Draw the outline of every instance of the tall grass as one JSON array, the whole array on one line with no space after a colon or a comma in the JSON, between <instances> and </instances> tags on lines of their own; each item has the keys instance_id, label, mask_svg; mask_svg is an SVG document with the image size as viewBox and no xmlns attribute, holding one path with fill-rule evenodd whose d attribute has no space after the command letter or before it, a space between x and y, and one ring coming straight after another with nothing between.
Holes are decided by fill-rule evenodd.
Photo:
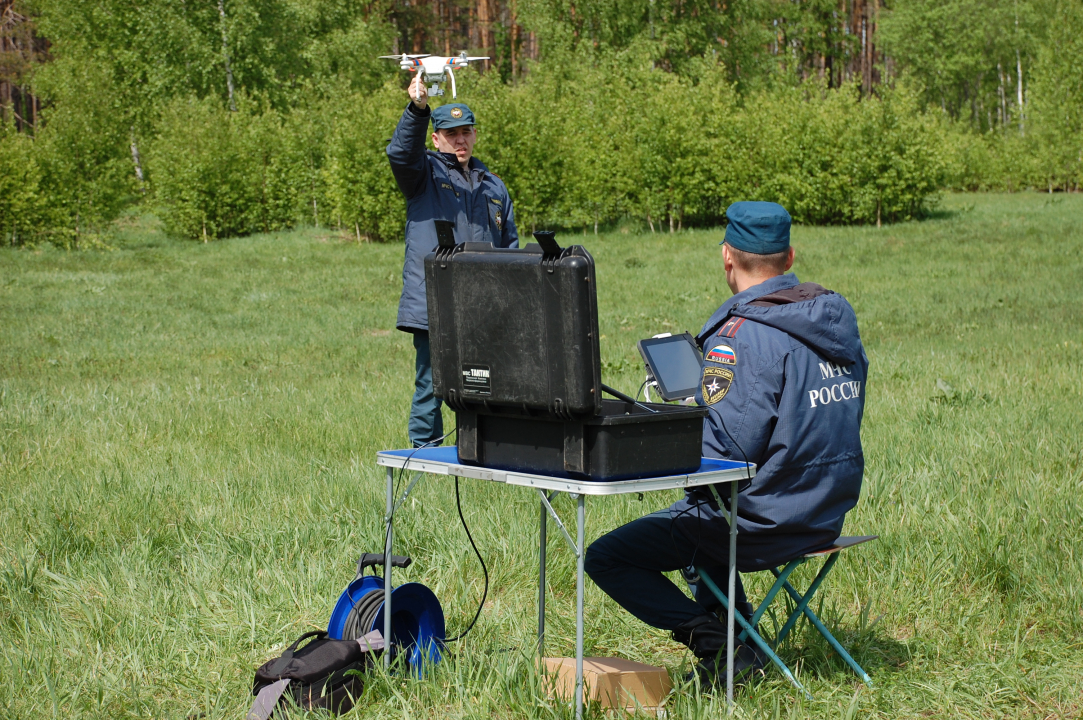
<instances>
[{"instance_id":1,"label":"tall grass","mask_svg":"<svg viewBox=\"0 0 1083 720\"><path fill-rule=\"evenodd\" d=\"M352 577L357 554L380 548L384 475L373 463L377 449L404 446L413 359L409 338L393 330L402 246L364 245L315 229L200 245L168 240L144 217L121 226L111 252L0 250L0 704L4 718L243 717L254 667L304 630L325 625L336 597ZM868 471L860 505L847 519L847 534L879 533L881 540L847 552L820 595L823 615L877 683L869 692L814 634L801 633L782 651L817 698L805 703L776 672L738 693L739 713L749 717L1079 717L1083 712L1083 501L1083 372L1083 197L955 195L934 219L882 228L795 228L798 275L846 294L857 310L871 365L864 437ZM491 570L490 598L475 630L426 681L374 676L357 717L569 717L569 707L546 697L531 660L536 620L536 499L526 491L465 480L463 508ZM729 295L719 269L719 231L579 237L598 261L604 379L632 392L642 379L633 341L658 331L694 330ZM481 592L480 572L456 516L450 479L425 477L397 521L398 548L416 560L400 577L426 582L443 601L451 633L468 623ZM690 660L680 646L628 616L588 583L587 652L665 664L677 677ZM550 535L549 653L571 655L574 647L574 564L562 536ZM589 537L670 502L672 495L594 499L587 504ZM722 701L684 688L671 699L670 717L707 718L724 714ZM767 578L750 576L751 594L763 594Z\"/></svg>"}]
</instances>

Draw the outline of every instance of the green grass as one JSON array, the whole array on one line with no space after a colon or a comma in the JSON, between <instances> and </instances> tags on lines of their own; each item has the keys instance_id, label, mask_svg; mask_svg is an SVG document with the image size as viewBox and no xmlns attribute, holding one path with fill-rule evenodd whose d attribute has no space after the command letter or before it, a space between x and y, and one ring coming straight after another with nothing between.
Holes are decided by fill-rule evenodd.
<instances>
[{"instance_id":1,"label":"green grass","mask_svg":"<svg viewBox=\"0 0 1083 720\"><path fill-rule=\"evenodd\" d=\"M413 358L409 337L394 330L402 245L363 245L314 229L202 245L169 240L145 217L120 226L113 251L1 250L0 263L0 701L3 718L244 717L253 670L285 642L325 622L360 553L380 548L384 486L375 451L404 445ZM857 311L871 364L864 433L868 469L860 505L847 518L847 534L879 533L881 540L848 552L821 593L824 617L873 677L877 688L867 691L822 641L804 631L783 652L817 698L805 703L773 672L738 695L743 717L1083 717L1083 196L949 195L935 219L881 228L795 228L796 272L848 296ZM375 677L356 717L568 717L568 707L546 698L532 668L531 647L536 629L536 500L528 491L464 480L463 507L492 572L490 598L476 630L427 681ZM597 259L605 381L633 393L642 377L633 341L659 331L694 330L729 294L720 271L717 230L668 235L563 236L564 243L582 240ZM441 597L452 633L469 621L480 593L480 572L456 516L450 480L425 478L397 523L399 547L416 561L401 577L423 581ZM588 583L587 654L615 654L666 666L678 677L689 661L681 647L627 615ZM573 654L574 560L555 529L550 540L550 653ZM589 537L668 503L673 496L603 498L588 503ZM686 689L671 699L670 718L719 718L724 705ZM767 578L751 576L751 593L763 592Z\"/></svg>"}]
</instances>

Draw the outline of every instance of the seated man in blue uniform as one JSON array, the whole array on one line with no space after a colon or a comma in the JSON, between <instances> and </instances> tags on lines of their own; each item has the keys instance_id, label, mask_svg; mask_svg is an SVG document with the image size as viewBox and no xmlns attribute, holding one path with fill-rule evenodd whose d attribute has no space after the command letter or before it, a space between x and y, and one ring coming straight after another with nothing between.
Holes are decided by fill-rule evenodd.
<instances>
[{"instance_id":1,"label":"seated man in blue uniform","mask_svg":"<svg viewBox=\"0 0 1083 720\"><path fill-rule=\"evenodd\" d=\"M430 110L426 89L418 73L408 89L411 100L405 109L386 151L397 183L407 202L403 283L396 325L397 329L412 333L416 352L414 392L408 426L409 438L415 447L433 442L444 435L440 403L433 392L424 268L424 258L438 246L435 220L453 221L456 242L489 242L498 247L518 247L518 239L511 199L503 182L472 154L477 137L474 115L464 103L452 103ZM426 151L425 140L430 118L433 125L431 139L436 151Z\"/></svg>"},{"instance_id":2,"label":"seated man in blue uniform","mask_svg":"<svg viewBox=\"0 0 1083 720\"><path fill-rule=\"evenodd\" d=\"M706 360L697 401L710 409L704 424L703 456L751 462L759 468L752 480L739 486L737 560L738 572L761 571L832 544L842 531L844 516L858 501L864 465L859 433L868 365L853 309L842 296L813 283L802 283L790 272L795 252L790 246L790 216L779 204L740 201L727 208L728 225L722 250L725 278L734 295L715 312L696 337ZM728 576L729 526L709 488L694 488L672 506L622 526L595 541L587 550L585 569L597 585L642 622L669 631L698 658L697 673L702 682L725 681L726 628L716 613L722 608L704 586L691 599L661 573L695 566L706 569L723 589ZM763 664L751 647L739 644L735 650L734 677L746 677ZM750 618L752 611L738 576L735 609ZM728 500L728 487L717 486L718 496Z\"/></svg>"}]
</instances>

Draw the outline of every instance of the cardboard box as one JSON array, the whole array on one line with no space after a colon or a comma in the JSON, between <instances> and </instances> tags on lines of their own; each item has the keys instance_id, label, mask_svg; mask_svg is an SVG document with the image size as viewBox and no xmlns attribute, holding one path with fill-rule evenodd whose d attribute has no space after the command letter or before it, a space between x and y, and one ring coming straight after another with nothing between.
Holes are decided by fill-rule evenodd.
<instances>
[{"instance_id":1,"label":"cardboard box","mask_svg":"<svg viewBox=\"0 0 1083 720\"><path fill-rule=\"evenodd\" d=\"M668 673L664 668L652 666L620 658L586 657L583 664L584 684L584 701L589 702L598 702L604 707L634 710L638 706L648 710L659 708L672 688ZM550 676L551 691L555 696L574 702L576 658L544 658L546 674Z\"/></svg>"}]
</instances>

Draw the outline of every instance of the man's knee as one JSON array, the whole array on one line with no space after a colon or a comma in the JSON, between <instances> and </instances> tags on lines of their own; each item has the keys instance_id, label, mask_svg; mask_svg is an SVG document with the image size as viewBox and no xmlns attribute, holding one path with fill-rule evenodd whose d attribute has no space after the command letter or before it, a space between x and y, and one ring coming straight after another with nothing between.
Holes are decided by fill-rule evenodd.
<instances>
[{"instance_id":1,"label":"man's knee","mask_svg":"<svg viewBox=\"0 0 1083 720\"><path fill-rule=\"evenodd\" d=\"M606 540L607 536L603 535L593 542L586 550L584 561L584 569L587 575L594 579L599 575L611 570L621 563L619 559L609 552Z\"/></svg>"}]
</instances>

